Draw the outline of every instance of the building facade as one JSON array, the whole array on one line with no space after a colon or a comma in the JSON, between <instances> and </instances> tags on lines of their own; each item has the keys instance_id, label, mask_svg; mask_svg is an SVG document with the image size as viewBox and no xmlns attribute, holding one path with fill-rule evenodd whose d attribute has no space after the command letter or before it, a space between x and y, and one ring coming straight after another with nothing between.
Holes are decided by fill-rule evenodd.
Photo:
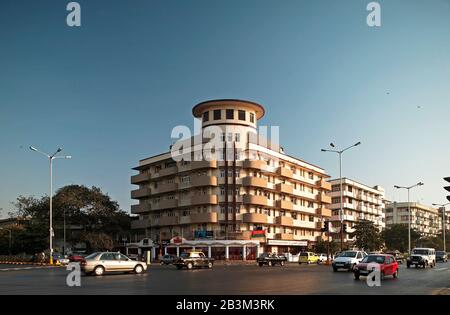
<instances>
[{"instance_id":1,"label":"building facade","mask_svg":"<svg viewBox=\"0 0 450 315\"><path fill-rule=\"evenodd\" d=\"M411 227L417 231L423 236L436 236L440 234L442 230L442 213L439 209L414 202L410 202L411 214ZM392 224L408 224L409 215L408 214L408 202L393 202L386 206L386 225L388 226Z\"/></svg>"},{"instance_id":2,"label":"building facade","mask_svg":"<svg viewBox=\"0 0 450 315\"><path fill-rule=\"evenodd\" d=\"M377 228L381 231L385 226L385 215L384 213L385 205L384 201L385 195L384 189L379 185L372 187L347 178L342 178L343 214L342 222L347 225L347 233L344 233L344 242L353 242L355 238L351 238L349 234L354 231L353 225L357 222L363 220L372 221ZM340 240L341 217L340 216L340 178L329 180L331 191L327 194L331 199L331 204L330 209L332 210L331 225L333 231L338 232L332 234L334 239Z\"/></svg>"},{"instance_id":3,"label":"building facade","mask_svg":"<svg viewBox=\"0 0 450 315\"><path fill-rule=\"evenodd\" d=\"M326 194L332 187L326 180L329 176L321 168L285 154L280 147L257 134L257 121L263 117L265 110L261 105L252 102L239 100L216 100L200 103L193 108L194 117L201 119L202 136L197 135L184 142L188 152L174 156L173 150L140 161L135 169L140 173L131 177L131 183L140 186L131 192L131 197L139 201L130 211L140 217L132 223L132 228L143 238L149 238L166 249L177 247L189 247L196 243L215 258L243 259L256 257L258 251L285 252L295 252L314 245L322 236L323 221L331 216L331 212L327 207L332 200ZM220 147L208 148L208 142L215 136L219 137ZM184 240L175 243L174 238Z\"/></svg>"}]
</instances>

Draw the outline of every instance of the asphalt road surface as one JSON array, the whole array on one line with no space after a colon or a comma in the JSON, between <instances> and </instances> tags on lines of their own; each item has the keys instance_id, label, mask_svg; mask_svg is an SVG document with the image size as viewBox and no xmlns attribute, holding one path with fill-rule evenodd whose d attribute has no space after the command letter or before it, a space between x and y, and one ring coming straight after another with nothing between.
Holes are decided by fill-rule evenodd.
<instances>
[{"instance_id":1,"label":"asphalt road surface","mask_svg":"<svg viewBox=\"0 0 450 315\"><path fill-rule=\"evenodd\" d=\"M0 265L0 294L132 294L169 294L186 295L193 294L197 295L214 294L247 294L258 295L281 294L436 294L450 289L450 263L438 263L436 268L418 269L407 269L405 265L400 265L399 280L388 277L382 282L381 287L368 287L364 278L355 282L352 273L344 271L333 273L331 266L319 265L307 265L289 264L282 267L259 267L255 265L216 265L213 269L179 270L172 266L151 265L147 273L139 275L131 274L111 274L100 277L88 276L81 276L81 287L67 287L66 278L69 272L65 268L59 267Z\"/></svg>"}]
</instances>

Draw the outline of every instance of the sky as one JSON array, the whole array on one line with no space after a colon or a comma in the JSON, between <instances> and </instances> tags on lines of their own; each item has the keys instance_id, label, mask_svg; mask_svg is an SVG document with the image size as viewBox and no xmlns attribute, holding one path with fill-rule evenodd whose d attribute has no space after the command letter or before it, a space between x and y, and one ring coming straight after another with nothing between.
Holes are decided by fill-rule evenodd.
<instances>
[{"instance_id":1,"label":"sky","mask_svg":"<svg viewBox=\"0 0 450 315\"><path fill-rule=\"evenodd\" d=\"M280 140L286 152L323 168L333 177L338 176L338 160L336 155L319 151L331 142L342 148L361 140L362 145L343 154L343 175L369 185L382 185L385 189L387 198L394 201L406 200L406 191L395 191L394 185L411 185L423 180L425 186L412 190L411 199L427 204L446 202L443 176L450 176L450 0L401 0L381 1L381 27L369 27L366 22L368 0L329 1L321 0L132 0L90 0L78 1L81 6L81 27L68 27L66 21L68 0L1 0L0 5L0 195L0 218L12 209L11 203L20 195L42 196L48 194L48 160L27 148L31 145L50 153L60 147L74 159L56 161L54 167L54 188L75 184L99 187L128 212L132 203L130 177L139 160L169 150L171 129L177 125L193 126L192 107L200 101L221 98L238 98L258 102L266 108L266 115L259 124L280 126Z\"/></svg>"}]
</instances>

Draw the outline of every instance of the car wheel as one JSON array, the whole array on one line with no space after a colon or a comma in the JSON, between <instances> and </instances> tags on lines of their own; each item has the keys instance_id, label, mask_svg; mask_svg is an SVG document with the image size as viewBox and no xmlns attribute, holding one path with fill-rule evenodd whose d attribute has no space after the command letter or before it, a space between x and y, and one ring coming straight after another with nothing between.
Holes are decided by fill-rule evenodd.
<instances>
[{"instance_id":1,"label":"car wheel","mask_svg":"<svg viewBox=\"0 0 450 315\"><path fill-rule=\"evenodd\" d=\"M407 268L409 269L410 268L410 264L408 262L407 264Z\"/></svg>"},{"instance_id":2,"label":"car wheel","mask_svg":"<svg viewBox=\"0 0 450 315\"><path fill-rule=\"evenodd\" d=\"M380 280L383 281L385 276L384 272L381 272L380 276Z\"/></svg>"},{"instance_id":3,"label":"car wheel","mask_svg":"<svg viewBox=\"0 0 450 315\"><path fill-rule=\"evenodd\" d=\"M260 268L261 267L264 265L261 263L258 264Z\"/></svg>"},{"instance_id":4,"label":"car wheel","mask_svg":"<svg viewBox=\"0 0 450 315\"><path fill-rule=\"evenodd\" d=\"M135 265L134 271L136 274L140 274L144 271L142 265L137 265L136 267Z\"/></svg>"},{"instance_id":5,"label":"car wheel","mask_svg":"<svg viewBox=\"0 0 450 315\"><path fill-rule=\"evenodd\" d=\"M208 264L208 268L211 269L213 266L212 262L209 262Z\"/></svg>"},{"instance_id":6,"label":"car wheel","mask_svg":"<svg viewBox=\"0 0 450 315\"><path fill-rule=\"evenodd\" d=\"M105 270L102 266L97 266L96 268L95 266L94 273L97 276L102 276L104 274Z\"/></svg>"},{"instance_id":7,"label":"car wheel","mask_svg":"<svg viewBox=\"0 0 450 315\"><path fill-rule=\"evenodd\" d=\"M359 280L360 278L360 277L359 273L354 272L356 273L354 273L354 278L355 280Z\"/></svg>"},{"instance_id":8,"label":"car wheel","mask_svg":"<svg viewBox=\"0 0 450 315\"><path fill-rule=\"evenodd\" d=\"M161 260L160 265L164 265L164 262L162 261Z\"/></svg>"},{"instance_id":9,"label":"car wheel","mask_svg":"<svg viewBox=\"0 0 450 315\"><path fill-rule=\"evenodd\" d=\"M308 260L307 263L309 265L312 263Z\"/></svg>"},{"instance_id":10,"label":"car wheel","mask_svg":"<svg viewBox=\"0 0 450 315\"><path fill-rule=\"evenodd\" d=\"M333 267L333 272L337 272L339 270L337 268Z\"/></svg>"},{"instance_id":11,"label":"car wheel","mask_svg":"<svg viewBox=\"0 0 450 315\"><path fill-rule=\"evenodd\" d=\"M269 261L268 264L269 268L270 267L273 265L271 261Z\"/></svg>"},{"instance_id":12,"label":"car wheel","mask_svg":"<svg viewBox=\"0 0 450 315\"><path fill-rule=\"evenodd\" d=\"M356 264L355 264L351 265L351 266L349 270L350 271L354 271L356 267Z\"/></svg>"},{"instance_id":13,"label":"car wheel","mask_svg":"<svg viewBox=\"0 0 450 315\"><path fill-rule=\"evenodd\" d=\"M190 261L187 265L187 269L190 270L193 268L193 265Z\"/></svg>"},{"instance_id":14,"label":"car wheel","mask_svg":"<svg viewBox=\"0 0 450 315\"><path fill-rule=\"evenodd\" d=\"M399 277L398 273L398 269L394 272L393 277L393 278L397 278L396 279Z\"/></svg>"}]
</instances>

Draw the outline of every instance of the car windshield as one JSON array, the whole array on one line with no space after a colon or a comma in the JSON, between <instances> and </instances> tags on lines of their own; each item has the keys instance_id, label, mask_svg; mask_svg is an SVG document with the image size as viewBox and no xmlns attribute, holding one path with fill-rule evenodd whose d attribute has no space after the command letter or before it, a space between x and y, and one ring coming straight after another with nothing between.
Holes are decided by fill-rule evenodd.
<instances>
[{"instance_id":1,"label":"car windshield","mask_svg":"<svg viewBox=\"0 0 450 315\"><path fill-rule=\"evenodd\" d=\"M379 264L383 264L385 261L385 256L375 255L368 255L370 256L366 256L362 261L364 263L372 263L374 262Z\"/></svg>"},{"instance_id":2,"label":"car windshield","mask_svg":"<svg viewBox=\"0 0 450 315\"><path fill-rule=\"evenodd\" d=\"M445 252L441 251L437 251L436 254L437 255L445 255Z\"/></svg>"},{"instance_id":3,"label":"car windshield","mask_svg":"<svg viewBox=\"0 0 450 315\"><path fill-rule=\"evenodd\" d=\"M259 256L262 258L267 257L270 255L268 253L264 253Z\"/></svg>"},{"instance_id":4,"label":"car windshield","mask_svg":"<svg viewBox=\"0 0 450 315\"><path fill-rule=\"evenodd\" d=\"M92 259L96 257L99 253L95 252L97 253L93 253L85 257L87 259Z\"/></svg>"},{"instance_id":5,"label":"car windshield","mask_svg":"<svg viewBox=\"0 0 450 315\"><path fill-rule=\"evenodd\" d=\"M307 252L304 252L300 253L300 257L301 256L307 257L308 255L308 253Z\"/></svg>"},{"instance_id":6,"label":"car windshield","mask_svg":"<svg viewBox=\"0 0 450 315\"><path fill-rule=\"evenodd\" d=\"M189 253L188 252L184 252L179 256L182 258L189 258Z\"/></svg>"},{"instance_id":7,"label":"car windshield","mask_svg":"<svg viewBox=\"0 0 450 315\"><path fill-rule=\"evenodd\" d=\"M356 251L348 251L344 252L340 254L339 253L339 257L355 257L357 253Z\"/></svg>"},{"instance_id":8,"label":"car windshield","mask_svg":"<svg viewBox=\"0 0 450 315\"><path fill-rule=\"evenodd\" d=\"M422 255L428 255L428 253L429 251L425 249L415 249L414 251L413 249L413 254Z\"/></svg>"}]
</instances>

